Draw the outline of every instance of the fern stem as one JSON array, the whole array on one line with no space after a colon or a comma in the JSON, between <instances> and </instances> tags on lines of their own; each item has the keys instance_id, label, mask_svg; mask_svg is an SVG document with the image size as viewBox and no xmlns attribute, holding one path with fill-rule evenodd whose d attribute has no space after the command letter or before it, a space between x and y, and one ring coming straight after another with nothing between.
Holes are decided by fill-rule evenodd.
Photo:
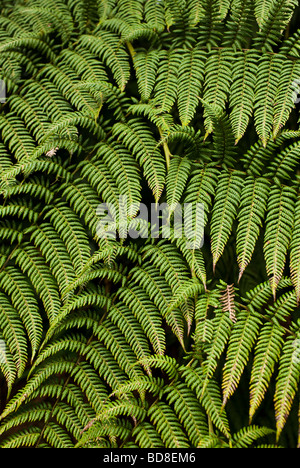
<instances>
[{"instance_id":1,"label":"fern stem","mask_svg":"<svg viewBox=\"0 0 300 468\"><path fill-rule=\"evenodd\" d=\"M161 128L162 127L158 127L159 132L163 146L165 157L167 170L169 170L171 157L172 157L172 154L168 146L168 145L163 136L163 132Z\"/></svg>"},{"instance_id":2,"label":"fern stem","mask_svg":"<svg viewBox=\"0 0 300 468\"><path fill-rule=\"evenodd\" d=\"M281 324L281 328L289 335L295 337L293 338L297 338L297 334L291 330L287 328ZM248 307L243 304L236 302L236 305L240 308L247 310L250 314L251 312ZM271 317L267 317L266 315L261 315L261 318L265 320L265 321L270 323L274 323L274 322Z\"/></svg>"},{"instance_id":3,"label":"fern stem","mask_svg":"<svg viewBox=\"0 0 300 468\"><path fill-rule=\"evenodd\" d=\"M126 40L126 44L132 59L133 61L134 59L134 58L136 54L136 53L133 46L132 46L131 42L127 41Z\"/></svg>"},{"instance_id":4,"label":"fern stem","mask_svg":"<svg viewBox=\"0 0 300 468\"><path fill-rule=\"evenodd\" d=\"M208 414L207 418L208 416L208 423L209 433L210 435L214 435L214 430L212 421L210 416Z\"/></svg>"}]
</instances>

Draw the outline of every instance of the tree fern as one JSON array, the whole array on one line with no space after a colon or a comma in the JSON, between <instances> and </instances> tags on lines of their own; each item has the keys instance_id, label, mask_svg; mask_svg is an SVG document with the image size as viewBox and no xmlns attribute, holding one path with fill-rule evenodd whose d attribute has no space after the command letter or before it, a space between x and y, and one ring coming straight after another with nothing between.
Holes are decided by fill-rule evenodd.
<instances>
[{"instance_id":1,"label":"tree fern","mask_svg":"<svg viewBox=\"0 0 300 468\"><path fill-rule=\"evenodd\" d=\"M3 1L0 10L0 395L0 446L4 448L43 448L166 449L282 447L299 447L300 270L299 265L299 42L299 7L297 1L225 0L119 0L29 0Z\"/></svg>"}]
</instances>

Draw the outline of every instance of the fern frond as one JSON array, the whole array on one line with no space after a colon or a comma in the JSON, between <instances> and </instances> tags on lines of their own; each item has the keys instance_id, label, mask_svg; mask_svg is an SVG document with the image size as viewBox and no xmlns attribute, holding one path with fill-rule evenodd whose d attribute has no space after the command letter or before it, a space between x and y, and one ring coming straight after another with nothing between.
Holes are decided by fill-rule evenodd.
<instances>
[{"instance_id":1,"label":"fern frond","mask_svg":"<svg viewBox=\"0 0 300 468\"><path fill-rule=\"evenodd\" d=\"M47 265L44 260L39 254L36 249L29 246L27 246L21 249L17 249L15 253L15 258L16 262L22 270L22 271L28 275L35 290L42 300L50 322L52 321L57 314L60 307L61 303L58 291L58 285L51 273L50 269Z\"/></svg>"},{"instance_id":2,"label":"fern frond","mask_svg":"<svg viewBox=\"0 0 300 468\"><path fill-rule=\"evenodd\" d=\"M165 26L165 16L164 7L162 3L163 2L157 2L157 0L150 0L146 2L145 7L144 13L145 15L145 19L148 25L154 29L156 31L161 32L164 30Z\"/></svg>"},{"instance_id":3,"label":"fern frond","mask_svg":"<svg viewBox=\"0 0 300 468\"><path fill-rule=\"evenodd\" d=\"M66 246L76 272L80 272L88 260L90 255L90 249L86 233L78 219L72 210L63 203L61 203L54 206L47 212L46 216L59 234Z\"/></svg>"},{"instance_id":4,"label":"fern frond","mask_svg":"<svg viewBox=\"0 0 300 468\"><path fill-rule=\"evenodd\" d=\"M156 203L159 199L164 187L165 174L166 172L165 165L161 155L156 148L156 143L147 125L137 119L132 119L129 125L115 124L113 131L114 136L118 137L127 148L132 151L141 165L144 171L145 177L153 193Z\"/></svg>"},{"instance_id":5,"label":"fern frond","mask_svg":"<svg viewBox=\"0 0 300 468\"><path fill-rule=\"evenodd\" d=\"M183 126L187 126L193 118L198 104L199 104L199 98L203 84L204 74L203 72L206 60L206 56L204 52L195 48L191 51L184 51L181 55L181 62L178 71L179 82L178 83L178 107L180 120Z\"/></svg>"},{"instance_id":6,"label":"fern frond","mask_svg":"<svg viewBox=\"0 0 300 468\"><path fill-rule=\"evenodd\" d=\"M62 296L64 295L69 286L75 279L75 272L66 248L62 241L57 236L55 231L49 223L41 226L37 230L32 233L31 238L34 242L35 246L39 248L50 267L57 281Z\"/></svg>"},{"instance_id":7,"label":"fern frond","mask_svg":"<svg viewBox=\"0 0 300 468\"><path fill-rule=\"evenodd\" d=\"M194 336L195 346L198 347L199 346L205 348L205 345L213 341L214 328L214 324L210 316L212 307L216 308L219 306L218 295L217 291L206 291L206 293L201 295L197 298L195 309L195 329Z\"/></svg>"},{"instance_id":8,"label":"fern frond","mask_svg":"<svg viewBox=\"0 0 300 468\"><path fill-rule=\"evenodd\" d=\"M168 307L168 311L172 311L175 308L182 305L184 303L190 298L192 297L196 297L198 293L202 293L203 291L203 285L195 278L188 280L180 285L175 292L171 302Z\"/></svg>"},{"instance_id":9,"label":"fern frond","mask_svg":"<svg viewBox=\"0 0 300 468\"><path fill-rule=\"evenodd\" d=\"M154 87L156 79L156 74L159 61L159 56L157 50L147 51L148 50L137 49L133 60L136 73L139 92L143 101L147 100L151 97L152 91Z\"/></svg>"},{"instance_id":10,"label":"fern frond","mask_svg":"<svg viewBox=\"0 0 300 468\"><path fill-rule=\"evenodd\" d=\"M235 143L237 144L244 135L253 112L255 97L255 88L257 73L257 64L259 59L259 55L255 51L239 52L233 66L233 79L230 91L230 97L229 104L232 110L231 109L230 119L234 135L236 139Z\"/></svg>"},{"instance_id":11,"label":"fern frond","mask_svg":"<svg viewBox=\"0 0 300 468\"><path fill-rule=\"evenodd\" d=\"M11 114L4 116L0 115L0 129L2 132L2 137L4 142L7 142L9 150L12 152L17 160L20 161L24 158L29 158L35 148L35 142L29 131L27 130L25 125L22 120Z\"/></svg>"},{"instance_id":12,"label":"fern frond","mask_svg":"<svg viewBox=\"0 0 300 468\"><path fill-rule=\"evenodd\" d=\"M150 301L149 297L139 288L133 285L128 285L127 289L120 289L119 296L131 310L143 328L146 335L149 339L156 354L162 355L165 353L166 341L165 333L162 327L162 318L158 310L155 306L153 302Z\"/></svg>"},{"instance_id":13,"label":"fern frond","mask_svg":"<svg viewBox=\"0 0 300 468\"><path fill-rule=\"evenodd\" d=\"M0 50L1 53L8 51L23 49L29 49L38 50L42 54L46 56L49 61L54 61L56 56L51 48L47 43L40 39L34 37L34 34L28 34L27 36L23 37L16 38L12 38L8 40L1 43Z\"/></svg>"},{"instance_id":14,"label":"fern frond","mask_svg":"<svg viewBox=\"0 0 300 468\"><path fill-rule=\"evenodd\" d=\"M184 427L191 442L194 447L198 446L203 437L207 432L207 422L202 408L192 391L182 382L171 386L166 390L167 401L174 406L174 409L181 423Z\"/></svg>"},{"instance_id":15,"label":"fern frond","mask_svg":"<svg viewBox=\"0 0 300 468\"><path fill-rule=\"evenodd\" d=\"M253 8L254 4L253 0L246 0L244 3L240 0L233 0L231 4L230 13L228 20L228 29L225 31L224 36L223 43L225 47L231 47L239 49L246 47L252 35L254 21Z\"/></svg>"},{"instance_id":16,"label":"fern frond","mask_svg":"<svg viewBox=\"0 0 300 468\"><path fill-rule=\"evenodd\" d=\"M170 230L170 241L175 244L176 244L178 248L181 252L190 269L192 277L198 278L202 283L206 290L206 286L207 276L206 269L204 257L202 251L198 247L192 248L195 246L190 244L190 240L183 236L182 238L177 238L172 230Z\"/></svg>"},{"instance_id":17,"label":"fern frond","mask_svg":"<svg viewBox=\"0 0 300 468\"><path fill-rule=\"evenodd\" d=\"M8 354L12 356L15 369L10 373L6 372L8 388L10 389L17 375L21 377L25 369L28 357L27 355L26 334L21 320L16 310L15 310L5 294L1 293L0 297L1 299L0 305L1 311L1 330L4 330L1 334L2 342L0 343L5 343L5 349L1 349L1 353L5 351L4 357L1 354L1 360L2 368L7 366L8 370L12 366Z\"/></svg>"},{"instance_id":18,"label":"fern frond","mask_svg":"<svg viewBox=\"0 0 300 468\"><path fill-rule=\"evenodd\" d=\"M236 148L234 145L234 137L229 119L224 112L222 112L220 107L212 106L205 101L203 101L203 104L205 111L206 118L209 120L213 134L213 157L221 164L227 167L234 168L237 155L236 152ZM210 131L207 131L205 138L207 138Z\"/></svg>"},{"instance_id":19,"label":"fern frond","mask_svg":"<svg viewBox=\"0 0 300 468\"><path fill-rule=\"evenodd\" d=\"M291 112L295 107L295 95L296 93L295 84L299 76L300 69L298 61L286 60L283 65L280 76L280 80L279 84L275 98L274 121L273 126L273 138L275 139L280 131L286 123L289 117Z\"/></svg>"},{"instance_id":20,"label":"fern frond","mask_svg":"<svg viewBox=\"0 0 300 468\"><path fill-rule=\"evenodd\" d=\"M166 180L166 197L169 208L170 216L176 208L181 199L181 197L184 191L186 184L191 168L191 162L186 157L182 158L176 155L172 157Z\"/></svg>"},{"instance_id":21,"label":"fern frond","mask_svg":"<svg viewBox=\"0 0 300 468\"><path fill-rule=\"evenodd\" d=\"M262 141L264 147L266 146L271 134L273 127L274 112L275 100L278 87L278 70L280 70L284 62L285 58L279 54L274 55L263 55L258 64L258 75L255 92L256 100L254 114L256 130Z\"/></svg>"},{"instance_id":22,"label":"fern frond","mask_svg":"<svg viewBox=\"0 0 300 468\"><path fill-rule=\"evenodd\" d=\"M255 354L250 385L250 410L249 415L251 421L257 409L262 401L275 367L280 355L283 343L284 330L275 323L266 323L262 328L255 350Z\"/></svg>"},{"instance_id":23,"label":"fern frond","mask_svg":"<svg viewBox=\"0 0 300 468\"><path fill-rule=\"evenodd\" d=\"M214 269L222 254L225 246L228 240L237 211L242 189L244 182L242 173L237 171L233 171L230 173L223 171L220 175L215 198L211 221L211 248L213 256L213 263Z\"/></svg>"},{"instance_id":24,"label":"fern frond","mask_svg":"<svg viewBox=\"0 0 300 468\"><path fill-rule=\"evenodd\" d=\"M256 0L255 3L255 14L257 21L257 22L260 27L266 20L268 16L271 7L272 1L273 0Z\"/></svg>"},{"instance_id":25,"label":"fern frond","mask_svg":"<svg viewBox=\"0 0 300 468\"><path fill-rule=\"evenodd\" d=\"M178 339L181 345L184 347L183 337L184 335L184 322L182 314L178 309L176 305L170 308L169 306L172 296L171 289L164 279L160 275L156 275L152 265L147 266L149 267L143 269L137 268L134 270L132 278L143 286L149 295L150 298L161 312L166 321L171 327L175 335Z\"/></svg>"},{"instance_id":26,"label":"fern frond","mask_svg":"<svg viewBox=\"0 0 300 468\"><path fill-rule=\"evenodd\" d=\"M299 349L296 348L299 346L299 340L295 340L294 336L287 337L287 339L283 347L281 357L279 363L279 367L274 398L275 406L276 423L277 433L277 441L286 422L287 417L290 412L293 401L296 394L300 376L299 359Z\"/></svg>"},{"instance_id":27,"label":"fern frond","mask_svg":"<svg viewBox=\"0 0 300 468\"><path fill-rule=\"evenodd\" d=\"M240 311L228 344L228 349L226 355L226 361L223 370L223 405L225 405L230 397L234 392L240 380L244 369L247 364L251 350L259 333L260 321L259 315L248 311Z\"/></svg>"},{"instance_id":28,"label":"fern frond","mask_svg":"<svg viewBox=\"0 0 300 468\"><path fill-rule=\"evenodd\" d=\"M251 425L250 427L244 428L237 433L233 437L233 448L249 448L252 446L253 442L268 435L273 433L273 430L266 427L262 427Z\"/></svg>"},{"instance_id":29,"label":"fern frond","mask_svg":"<svg viewBox=\"0 0 300 468\"><path fill-rule=\"evenodd\" d=\"M203 389L203 370L198 371L187 366L182 373L188 387L195 391L197 397L201 404L205 409L207 414L212 422L216 427L220 431L228 438L230 438L230 431L229 424L226 412L222 408L221 396L218 385L213 378L208 380L205 389L205 391L202 395Z\"/></svg>"},{"instance_id":30,"label":"fern frond","mask_svg":"<svg viewBox=\"0 0 300 468\"><path fill-rule=\"evenodd\" d=\"M186 186L184 202L189 203L203 203L204 207L204 226L206 226L208 220L208 216L210 212L212 206L212 202L215 192L218 180L219 173L218 169L215 168L208 165L204 165L203 167L195 168L193 172L191 173L191 177L187 187Z\"/></svg>"},{"instance_id":31,"label":"fern frond","mask_svg":"<svg viewBox=\"0 0 300 468\"><path fill-rule=\"evenodd\" d=\"M294 144L290 145L281 151L276 154L271 164L267 167L268 173L267 171L268 176L274 177L275 180L278 179L283 181L292 179L294 170L297 165L299 160L298 149L299 143L295 142Z\"/></svg>"},{"instance_id":32,"label":"fern frond","mask_svg":"<svg viewBox=\"0 0 300 468\"><path fill-rule=\"evenodd\" d=\"M255 47L265 50L272 50L272 47L276 46L286 27L289 22L294 11L298 4L296 0L282 0L278 1L272 0L273 1L268 0L267 2L259 2L258 8L257 10L260 23L260 30L254 42ZM265 6L261 6L265 3Z\"/></svg>"},{"instance_id":33,"label":"fern frond","mask_svg":"<svg viewBox=\"0 0 300 468\"><path fill-rule=\"evenodd\" d=\"M211 342L208 343L205 349L207 356L205 360L205 377L203 385L202 393L203 399L207 388L207 387L212 378L217 367L218 362L224 350L228 340L230 336L230 332L232 327L232 323L228 314L218 309L213 319L211 320L213 329Z\"/></svg>"},{"instance_id":34,"label":"fern frond","mask_svg":"<svg viewBox=\"0 0 300 468\"><path fill-rule=\"evenodd\" d=\"M158 433L151 423L144 422L135 427L132 433L134 437L140 448L157 448L164 447L163 441L161 439Z\"/></svg>"},{"instance_id":35,"label":"fern frond","mask_svg":"<svg viewBox=\"0 0 300 468\"><path fill-rule=\"evenodd\" d=\"M282 276L286 260L287 251L291 240L293 225L293 217L290 216L291 211L294 213L296 194L295 189L288 187L281 187L273 186L270 193L267 207L266 228L264 239L264 252L266 263L266 267L267 273L270 279L273 296L275 297L278 283Z\"/></svg>"},{"instance_id":36,"label":"fern frond","mask_svg":"<svg viewBox=\"0 0 300 468\"><path fill-rule=\"evenodd\" d=\"M246 180L241 195L241 199L239 208L237 234L236 240L237 246L237 258L240 270L239 279L240 280L246 268L250 262L262 227L266 209L270 185L266 179L262 178L254 178L250 176Z\"/></svg>"},{"instance_id":37,"label":"fern frond","mask_svg":"<svg viewBox=\"0 0 300 468\"><path fill-rule=\"evenodd\" d=\"M188 3L188 7L189 17L191 24L194 25L198 24L200 20L204 17L205 13L205 11L202 4L196 0L190 0Z\"/></svg>"},{"instance_id":38,"label":"fern frond","mask_svg":"<svg viewBox=\"0 0 300 468\"><path fill-rule=\"evenodd\" d=\"M140 171L135 160L129 152L123 147L121 145L113 144L111 146L107 145L101 144L97 152L97 159L100 158L109 166L110 170L113 174L117 184L120 194L128 198L128 202L129 216L133 216L135 213L134 207L140 204L141 196Z\"/></svg>"},{"instance_id":39,"label":"fern frond","mask_svg":"<svg viewBox=\"0 0 300 468\"><path fill-rule=\"evenodd\" d=\"M204 89L202 99L209 105L221 110L225 110L225 104L228 98L232 79L231 67L232 59L232 51L229 49L221 49L216 51L212 51L208 56L205 69L205 74ZM209 117L207 117L205 123L207 134L211 133L213 130L211 121Z\"/></svg>"},{"instance_id":40,"label":"fern frond","mask_svg":"<svg viewBox=\"0 0 300 468\"><path fill-rule=\"evenodd\" d=\"M290 259L291 277L296 294L297 300L298 305L300 301L300 262L299 239L299 227L300 209L299 196L298 196L295 209L294 226L290 247Z\"/></svg>"},{"instance_id":41,"label":"fern frond","mask_svg":"<svg viewBox=\"0 0 300 468\"><path fill-rule=\"evenodd\" d=\"M157 74L158 74L157 80L154 89L154 101L159 108L160 108L161 112L169 112L172 108L177 98L178 94L177 81L178 71L181 61L181 55L176 51L172 51L172 50L168 52L163 50L164 51L160 51L160 59L159 66Z\"/></svg>"},{"instance_id":42,"label":"fern frond","mask_svg":"<svg viewBox=\"0 0 300 468\"><path fill-rule=\"evenodd\" d=\"M180 424L175 414L171 408L167 405L161 401L157 403L150 408L148 412L150 419L155 426L157 431L162 439L164 443L167 448L188 448L189 446L188 440L182 429Z\"/></svg>"},{"instance_id":43,"label":"fern frond","mask_svg":"<svg viewBox=\"0 0 300 468\"><path fill-rule=\"evenodd\" d=\"M92 35L82 35L80 39L80 45L84 47L104 61L111 70L117 83L121 90L124 90L130 75L130 67L127 53L125 47L120 44L118 36L111 32L104 31L100 31L96 36Z\"/></svg>"},{"instance_id":44,"label":"fern frond","mask_svg":"<svg viewBox=\"0 0 300 468\"><path fill-rule=\"evenodd\" d=\"M161 274L164 274L167 281L171 288L173 292L185 282L189 280L189 271L186 264L180 255L176 247L171 244L162 241L156 245L152 246L152 245L145 247L143 251L143 259L149 259L155 266L159 268Z\"/></svg>"},{"instance_id":45,"label":"fern frond","mask_svg":"<svg viewBox=\"0 0 300 468\"><path fill-rule=\"evenodd\" d=\"M212 0L204 0L201 4L203 11L203 16L199 25L198 32L198 44L201 46L208 47L210 51L211 47L218 47L224 32L224 26L220 16L220 3ZM196 12L198 11L196 8Z\"/></svg>"},{"instance_id":46,"label":"fern frond","mask_svg":"<svg viewBox=\"0 0 300 468\"><path fill-rule=\"evenodd\" d=\"M3 291L10 296L11 303L18 313L18 315L23 323L32 347L32 359L33 359L38 350L41 342L43 330L42 318L39 310L39 306L33 290L26 277L20 270L12 266L7 266L4 271L0 273L0 286ZM20 339L22 335L21 329L20 332Z\"/></svg>"}]
</instances>

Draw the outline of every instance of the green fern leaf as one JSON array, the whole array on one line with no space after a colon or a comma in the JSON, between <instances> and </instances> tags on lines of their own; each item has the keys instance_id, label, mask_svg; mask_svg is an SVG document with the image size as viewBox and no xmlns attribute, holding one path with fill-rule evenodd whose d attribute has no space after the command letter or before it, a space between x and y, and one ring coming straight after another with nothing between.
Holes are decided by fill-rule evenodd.
<instances>
[{"instance_id":1,"label":"green fern leaf","mask_svg":"<svg viewBox=\"0 0 300 468\"><path fill-rule=\"evenodd\" d=\"M165 26L165 18L164 5L156 0L150 0L146 2L145 7L145 19L148 25L152 27L155 31L161 32L164 30Z\"/></svg>"},{"instance_id":2,"label":"green fern leaf","mask_svg":"<svg viewBox=\"0 0 300 468\"><path fill-rule=\"evenodd\" d=\"M228 340L230 336L231 326L232 328L232 322L229 317L229 314L225 313L221 310L218 310L215 315L211 322L213 329L213 335L211 341L206 348L207 357L205 361L205 377L202 392L202 396L204 396L208 384L211 380L217 367L218 362L224 350Z\"/></svg>"},{"instance_id":3,"label":"green fern leaf","mask_svg":"<svg viewBox=\"0 0 300 468\"><path fill-rule=\"evenodd\" d=\"M258 17L260 24L260 30L254 42L255 47L265 50L272 50L272 47L277 44L292 16L293 12L298 5L297 0L282 0L278 1L272 0L267 0L266 4L262 7L264 2L260 1L257 9Z\"/></svg>"},{"instance_id":4,"label":"green fern leaf","mask_svg":"<svg viewBox=\"0 0 300 468\"><path fill-rule=\"evenodd\" d=\"M295 336L290 336L286 341L284 345L279 363L279 367L274 398L275 406L276 423L277 433L277 441L286 422L287 417L290 412L293 401L296 394L296 390L299 383L300 376L299 357L299 351L297 347L299 340L295 340Z\"/></svg>"},{"instance_id":5,"label":"green fern leaf","mask_svg":"<svg viewBox=\"0 0 300 468\"><path fill-rule=\"evenodd\" d=\"M239 281L251 260L260 231L262 227L266 209L268 196L270 185L266 179L262 178L258 178L248 177L245 182L241 195L241 199L239 209L238 217L237 238L236 236L238 261L240 270Z\"/></svg>"},{"instance_id":6,"label":"green fern leaf","mask_svg":"<svg viewBox=\"0 0 300 468\"><path fill-rule=\"evenodd\" d=\"M198 446L204 435L207 431L207 422L203 410L192 391L182 382L171 386L166 390L167 401L174 406L174 409L181 423L184 427L191 442L194 447Z\"/></svg>"},{"instance_id":7,"label":"green fern leaf","mask_svg":"<svg viewBox=\"0 0 300 468\"><path fill-rule=\"evenodd\" d=\"M156 148L156 143L147 125L138 119L130 121L130 125L116 124L113 129L113 134L119 138L128 149L132 151L143 168L145 176L152 191L156 202L158 202L163 190L165 183L165 177L166 169L161 155Z\"/></svg>"},{"instance_id":8,"label":"green fern leaf","mask_svg":"<svg viewBox=\"0 0 300 468\"><path fill-rule=\"evenodd\" d=\"M299 196L296 203L294 222L294 227L290 247L290 259L291 277L296 294L297 300L298 305L300 301L300 260L299 237L299 229L300 223L299 225L300 213L300 207Z\"/></svg>"},{"instance_id":9,"label":"green fern leaf","mask_svg":"<svg viewBox=\"0 0 300 468\"><path fill-rule=\"evenodd\" d=\"M283 150L279 152L275 155L274 159L271 163L267 168L268 172L267 171L268 176L274 177L275 181L277 179L285 181L286 180L291 180L293 177L293 172L294 172L299 160L299 155L298 151L299 143L295 142L294 144L290 145Z\"/></svg>"},{"instance_id":10,"label":"green fern leaf","mask_svg":"<svg viewBox=\"0 0 300 468\"><path fill-rule=\"evenodd\" d=\"M90 255L90 250L87 236L82 226L73 211L63 203L57 204L59 205L54 206L48 211L46 216L50 221L53 226L64 242L66 246L75 269L78 273L81 271L88 260Z\"/></svg>"},{"instance_id":11,"label":"green fern leaf","mask_svg":"<svg viewBox=\"0 0 300 468\"><path fill-rule=\"evenodd\" d=\"M287 251L289 246L292 235L293 223L293 218L289 213L294 213L294 209L296 194L295 189L288 187L281 187L273 186L270 193L267 207L266 228L264 239L264 251L267 273L270 279L273 295L275 298L277 286L282 276L286 260Z\"/></svg>"},{"instance_id":12,"label":"green fern leaf","mask_svg":"<svg viewBox=\"0 0 300 468\"><path fill-rule=\"evenodd\" d=\"M205 11L202 4L196 0L191 0L188 2L189 14L189 18L192 25L195 25L199 23L201 19L205 16Z\"/></svg>"},{"instance_id":13,"label":"green fern leaf","mask_svg":"<svg viewBox=\"0 0 300 468\"><path fill-rule=\"evenodd\" d=\"M247 47L248 42L251 38L253 33L253 28L255 20L253 13L254 4L253 0L245 0L244 2L240 0L233 0L231 3L229 15L228 20L228 26L224 34L223 43L225 47L232 47L237 49L241 49Z\"/></svg>"},{"instance_id":14,"label":"green fern leaf","mask_svg":"<svg viewBox=\"0 0 300 468\"><path fill-rule=\"evenodd\" d=\"M262 448L291 447L297 444L299 373L300 302L299 205L299 132L297 125L299 57L299 6L297 0L29 0L2 0L0 8L0 384L1 395L0 448L84 448L125 449ZM250 424L262 415L267 426ZM249 413L250 423L235 417ZM106 211L113 216L104 228Z\"/></svg>"},{"instance_id":15,"label":"green fern leaf","mask_svg":"<svg viewBox=\"0 0 300 468\"><path fill-rule=\"evenodd\" d=\"M155 271L152 265L147 266L149 267L143 269L137 268L134 270L133 279L143 285L149 295L150 298L161 312L163 317L172 329L175 335L184 349L184 343L183 339L184 333L184 320L181 312L175 303L173 308L169 306L171 301L172 295L171 289L164 279L158 274L155 275Z\"/></svg>"},{"instance_id":16,"label":"green fern leaf","mask_svg":"<svg viewBox=\"0 0 300 468\"><path fill-rule=\"evenodd\" d=\"M178 106L180 119L183 126L187 126L193 118L198 104L203 82L204 75L203 71L205 66L206 56L204 52L200 50L195 49L190 52L188 51L183 52L180 65L178 72L178 76L179 80L178 85Z\"/></svg>"},{"instance_id":17,"label":"green fern leaf","mask_svg":"<svg viewBox=\"0 0 300 468\"><path fill-rule=\"evenodd\" d=\"M154 89L154 101L156 105L160 107L161 112L169 112L172 108L177 98L178 92L177 82L178 71L181 61L181 54L176 51L168 51L170 52L164 51L160 51L160 61L157 75L158 75L156 83Z\"/></svg>"},{"instance_id":18,"label":"green fern leaf","mask_svg":"<svg viewBox=\"0 0 300 468\"><path fill-rule=\"evenodd\" d=\"M189 176L191 168L191 162L185 157L183 158L179 156L173 156L170 165L166 181L166 197L169 208L170 216L176 208L181 199L183 193L186 185L187 180Z\"/></svg>"},{"instance_id":19,"label":"green fern leaf","mask_svg":"<svg viewBox=\"0 0 300 468\"><path fill-rule=\"evenodd\" d=\"M255 119L255 124L257 132L262 141L264 147L266 146L272 132L274 119L274 108L277 89L277 73L281 68L284 61L284 57L278 54L276 55L263 55L258 64L258 78L257 78L255 94L256 98L254 115Z\"/></svg>"},{"instance_id":20,"label":"green fern leaf","mask_svg":"<svg viewBox=\"0 0 300 468\"><path fill-rule=\"evenodd\" d=\"M232 60L232 53L230 49L219 49L221 50L211 52L207 59L205 70L205 76L203 96L202 97L204 102L220 110L225 110L225 104L228 99L228 97L232 80L231 66ZM205 119L205 125L207 134L211 133L213 129L212 123L209 116Z\"/></svg>"},{"instance_id":21,"label":"green fern leaf","mask_svg":"<svg viewBox=\"0 0 300 468\"><path fill-rule=\"evenodd\" d=\"M240 52L236 58L233 69L233 79L230 91L230 99L229 103L232 110L230 115L230 119L233 131L237 144L244 135L253 112L255 96L255 86L258 60L260 55L253 51L244 52Z\"/></svg>"},{"instance_id":22,"label":"green fern leaf","mask_svg":"<svg viewBox=\"0 0 300 468\"><path fill-rule=\"evenodd\" d=\"M234 392L239 382L245 367L247 364L251 351L259 332L259 327L261 323L258 314L253 314L248 311L240 311L237 320L230 338L226 355L226 361L223 370L223 380L222 384L223 390L223 405L225 405Z\"/></svg>"},{"instance_id":23,"label":"green fern leaf","mask_svg":"<svg viewBox=\"0 0 300 468\"><path fill-rule=\"evenodd\" d=\"M138 444L140 448L147 448L145 449L153 448L157 448L164 447L164 444L155 428L148 422L143 422L133 430L132 434Z\"/></svg>"},{"instance_id":24,"label":"green fern leaf","mask_svg":"<svg viewBox=\"0 0 300 468\"><path fill-rule=\"evenodd\" d=\"M286 123L289 117L291 112L295 107L295 95L296 93L295 84L300 72L299 63L296 61L289 60L284 62L281 72L280 81L275 99L274 119L273 128L273 138L275 139L282 128Z\"/></svg>"},{"instance_id":25,"label":"green fern leaf","mask_svg":"<svg viewBox=\"0 0 300 468\"><path fill-rule=\"evenodd\" d=\"M43 331L42 318L39 312L39 306L33 291L25 276L16 268L12 266L7 266L5 270L1 272L0 281L0 285L2 290L9 295L13 306L18 312L18 314L23 323L32 347L32 359L33 359L40 345Z\"/></svg>"},{"instance_id":26,"label":"green fern leaf","mask_svg":"<svg viewBox=\"0 0 300 468\"><path fill-rule=\"evenodd\" d=\"M242 188L244 181L240 172L236 171L229 172L223 171L220 176L216 192L215 202L212 213L211 224L211 248L213 256L213 267L215 267L224 250L226 244L228 240L238 208Z\"/></svg>"},{"instance_id":27,"label":"green fern leaf","mask_svg":"<svg viewBox=\"0 0 300 468\"><path fill-rule=\"evenodd\" d=\"M179 422L175 414L171 408L167 405L161 401L157 403L150 408L148 412L150 419L156 427L156 429L162 439L164 443L166 448L188 448L189 444L186 436L183 431Z\"/></svg>"},{"instance_id":28,"label":"green fern leaf","mask_svg":"<svg viewBox=\"0 0 300 468\"><path fill-rule=\"evenodd\" d=\"M124 90L130 75L130 69L128 55L124 47L119 44L119 38L113 33L104 31L100 31L96 36L92 35L81 35L80 44L104 61L111 70L117 83L121 90Z\"/></svg>"},{"instance_id":29,"label":"green fern leaf","mask_svg":"<svg viewBox=\"0 0 300 468\"><path fill-rule=\"evenodd\" d=\"M249 409L250 421L252 419L263 398L274 370L275 364L278 361L283 343L284 330L275 323L267 323L263 326L255 351L255 356L252 370L250 386L250 411Z\"/></svg>"},{"instance_id":30,"label":"green fern leaf","mask_svg":"<svg viewBox=\"0 0 300 468\"><path fill-rule=\"evenodd\" d=\"M130 309L141 325L156 354L162 355L165 353L166 343L165 331L162 327L162 318L158 310L145 293L139 288L130 284L126 289L120 289L119 295L122 300Z\"/></svg>"},{"instance_id":31,"label":"green fern leaf","mask_svg":"<svg viewBox=\"0 0 300 468\"><path fill-rule=\"evenodd\" d=\"M195 391L198 398L205 409L207 414L212 422L216 427L219 430L227 437L230 438L230 433L229 424L226 412L222 407L221 394L218 386L216 382L213 378L208 380L205 390L204 394L202 394L202 390L203 376L196 371L192 369L187 368L183 373L186 380L188 386Z\"/></svg>"},{"instance_id":32,"label":"green fern leaf","mask_svg":"<svg viewBox=\"0 0 300 468\"><path fill-rule=\"evenodd\" d=\"M133 60L136 73L139 92L143 101L150 99L155 83L156 74L159 61L159 56L157 50L148 51L145 49L137 49L135 53Z\"/></svg>"},{"instance_id":33,"label":"green fern leaf","mask_svg":"<svg viewBox=\"0 0 300 468\"><path fill-rule=\"evenodd\" d=\"M1 329L4 331L1 334L1 363L4 369L7 367L6 373L7 384L10 391L12 385L16 377L16 376L21 377L25 369L28 357L27 355L26 334L18 313L13 307L5 294L1 293L0 295L1 303L0 301L1 315ZM12 362L8 357L9 353L12 357ZM3 350L3 343L5 343L5 347ZM10 368L11 372L7 372Z\"/></svg>"},{"instance_id":34,"label":"green fern leaf","mask_svg":"<svg viewBox=\"0 0 300 468\"><path fill-rule=\"evenodd\" d=\"M258 439L263 438L275 432L273 430L266 427L262 427L256 426L251 425L250 427L244 428L237 433L233 437L233 448L251 448L253 442Z\"/></svg>"},{"instance_id":35,"label":"green fern leaf","mask_svg":"<svg viewBox=\"0 0 300 468\"><path fill-rule=\"evenodd\" d=\"M257 21L258 25L261 26L265 22L267 18L272 4L272 0L256 0L255 3L255 14Z\"/></svg>"}]
</instances>

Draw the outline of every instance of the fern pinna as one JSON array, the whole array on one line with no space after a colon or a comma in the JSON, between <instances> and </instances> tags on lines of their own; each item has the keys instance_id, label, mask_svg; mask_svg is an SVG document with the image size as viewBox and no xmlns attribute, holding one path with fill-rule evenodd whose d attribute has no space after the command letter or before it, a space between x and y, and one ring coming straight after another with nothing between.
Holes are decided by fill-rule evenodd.
<instances>
[{"instance_id":1,"label":"fern pinna","mask_svg":"<svg viewBox=\"0 0 300 468\"><path fill-rule=\"evenodd\" d=\"M231 2L204 0L26 0L2 0L0 22L1 103L0 114L0 233L0 385L1 405L0 444L2 448L27 447L51 448L93 447L108 448L299 447L300 312L300 229L298 92L300 81L299 22L300 12L297 0L235 0ZM124 237L119 200L123 198L129 222L138 222L139 206L167 203L172 207L167 235L147 236L148 224L140 225L140 236ZM178 236L173 224L177 205L186 203L203 205L205 241L202 248L187 248L186 238ZM117 236L99 235L99 206L105 202L115 207L117 215Z\"/></svg>"}]
</instances>

